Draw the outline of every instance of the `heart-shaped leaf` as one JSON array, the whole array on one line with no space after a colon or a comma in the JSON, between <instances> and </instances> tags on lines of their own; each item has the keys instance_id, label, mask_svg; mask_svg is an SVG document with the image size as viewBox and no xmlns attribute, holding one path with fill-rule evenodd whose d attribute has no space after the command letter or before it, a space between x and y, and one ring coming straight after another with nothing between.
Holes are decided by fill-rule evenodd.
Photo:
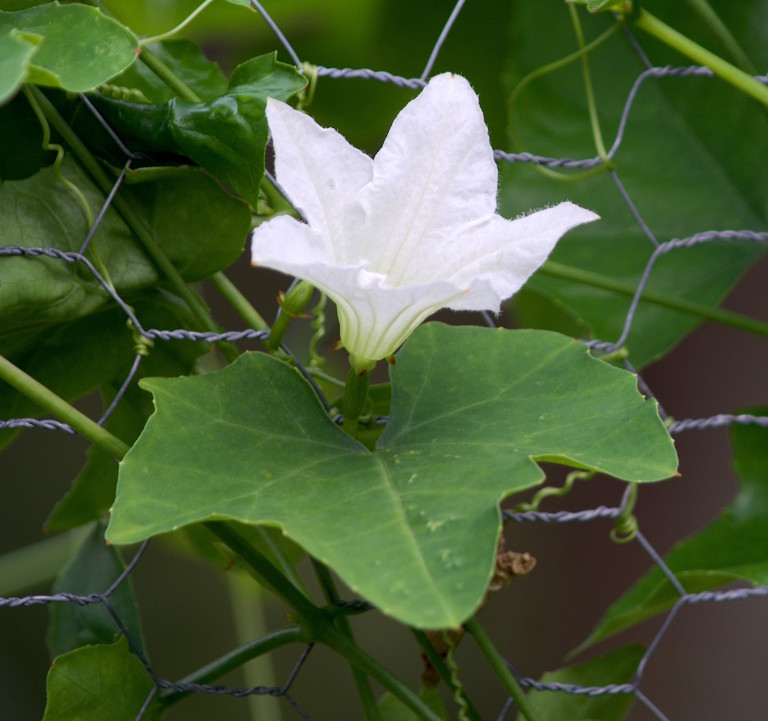
<instances>
[{"instance_id":1,"label":"heart-shaped leaf","mask_svg":"<svg viewBox=\"0 0 768 721\"><path fill-rule=\"evenodd\" d=\"M312 554L335 569L348 584L387 613L411 625L430 628L454 627L470 616L482 598L491 574L500 527L499 500L542 481L544 475L534 460L552 461L598 470L632 481L652 481L670 476L676 469L676 455L653 402L644 400L637 391L633 375L591 358L584 347L571 339L548 332L495 330L430 324L419 329L406 344L391 371L393 392L391 418L373 453L335 426L298 372L270 356L249 353L221 372L201 377L144 381L142 385L153 392L157 409L133 449L121 463L117 494L107 535L116 544L130 543L201 520L227 518L249 523L275 524Z\"/></svg>"}]
</instances>

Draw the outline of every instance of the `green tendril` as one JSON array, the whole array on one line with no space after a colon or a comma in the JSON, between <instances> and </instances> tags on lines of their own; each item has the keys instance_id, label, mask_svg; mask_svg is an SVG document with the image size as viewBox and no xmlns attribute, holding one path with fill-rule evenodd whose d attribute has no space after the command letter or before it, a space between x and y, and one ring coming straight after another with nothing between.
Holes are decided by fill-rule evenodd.
<instances>
[{"instance_id":1,"label":"green tendril","mask_svg":"<svg viewBox=\"0 0 768 721\"><path fill-rule=\"evenodd\" d=\"M630 484L629 497L625 506L622 510L620 514L616 519L614 528L610 531L610 537L612 541L618 544L622 544L630 542L635 539L639 530L639 524L633 512L637 499L637 484Z\"/></svg>"},{"instance_id":2,"label":"green tendril","mask_svg":"<svg viewBox=\"0 0 768 721\"><path fill-rule=\"evenodd\" d=\"M458 708L458 721L470 721L467 713L468 709L468 705L464 695L464 690L463 685L459 677L459 668L454 657L456 646L447 629L442 632L442 639L448 648L445 658L446 665L450 672L450 684L452 691L453 698Z\"/></svg>"},{"instance_id":3,"label":"green tendril","mask_svg":"<svg viewBox=\"0 0 768 721\"><path fill-rule=\"evenodd\" d=\"M298 100L297 109L303 110L310 106L314 98L316 88L318 79L318 67L305 61L301 66L301 73L307 78L307 84L303 90L299 93Z\"/></svg>"},{"instance_id":4,"label":"green tendril","mask_svg":"<svg viewBox=\"0 0 768 721\"><path fill-rule=\"evenodd\" d=\"M326 328L325 324L326 318L325 313L325 309L327 298L324 293L320 293L320 297L318 303L311 309L310 313L314 318L310 324L311 328L316 331L310 340L309 344L310 362L310 367L321 367L325 362L326 358L317 351L317 347L319 343L326 334Z\"/></svg>"},{"instance_id":5,"label":"green tendril","mask_svg":"<svg viewBox=\"0 0 768 721\"><path fill-rule=\"evenodd\" d=\"M538 78L554 72L568 65L581 59L586 59L586 56L605 42L625 24L625 18L619 17L614 24L594 40L583 46L577 51L552 62L535 69L521 79L511 94L508 103L509 131L512 138L519 150L523 152L523 145L514 124L514 110L519 96L528 85ZM607 167L605 163L601 165L578 173L565 173L540 166L535 166L537 171L553 178L563 181L574 181L581 180L604 171ZM588 104L593 101L590 82L587 90ZM590 104L590 118L594 107Z\"/></svg>"},{"instance_id":6,"label":"green tendril","mask_svg":"<svg viewBox=\"0 0 768 721\"><path fill-rule=\"evenodd\" d=\"M131 320L127 320L126 325L132 333L133 346L135 354L144 357L149 356L150 352L154 345L152 340L141 335Z\"/></svg>"},{"instance_id":7,"label":"green tendril","mask_svg":"<svg viewBox=\"0 0 768 721\"><path fill-rule=\"evenodd\" d=\"M51 142L50 126L41 108L29 90L27 86L23 86L23 91L41 126L43 134L43 138L41 146L45 151L53 151L57 154L53 164L54 172L58 180L71 192L75 195L83 210L89 230L93 227L94 218L87 200L81 190L61 172L61 165L65 156L65 149L59 144Z\"/></svg>"},{"instance_id":8,"label":"green tendril","mask_svg":"<svg viewBox=\"0 0 768 721\"><path fill-rule=\"evenodd\" d=\"M563 485L559 487L548 486L541 489L534 496L530 503L519 504L515 507L515 511L520 512L526 512L537 511L542 501L547 498L552 497L561 497L566 495L571 491L577 480L588 480L595 476L596 471L587 471L575 470L568 474Z\"/></svg>"}]
</instances>

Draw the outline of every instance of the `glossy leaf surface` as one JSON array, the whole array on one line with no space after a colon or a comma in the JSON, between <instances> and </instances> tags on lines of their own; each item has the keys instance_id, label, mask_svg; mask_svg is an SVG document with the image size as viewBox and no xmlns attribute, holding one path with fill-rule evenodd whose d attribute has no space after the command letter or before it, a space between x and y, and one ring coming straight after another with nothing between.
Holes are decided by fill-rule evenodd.
<instances>
[{"instance_id":1,"label":"glossy leaf surface","mask_svg":"<svg viewBox=\"0 0 768 721\"><path fill-rule=\"evenodd\" d=\"M490 578L500 525L498 502L507 495L540 483L544 476L534 458L591 468L634 481L660 480L674 473L677 458L652 402L642 400L631 375L590 358L582 345L552 333L461 328L430 324L416 331L391 370L393 392L391 420L372 453L332 423L304 380L293 369L266 355L250 353L220 372L201 377L144 381L159 408L122 464L108 537L115 544L129 543L205 519L228 518L244 522L280 525L287 536L336 570L350 586L392 616L418 627L454 627L474 612Z\"/></svg>"},{"instance_id":2,"label":"glossy leaf surface","mask_svg":"<svg viewBox=\"0 0 768 721\"><path fill-rule=\"evenodd\" d=\"M80 4L60 5L57 1L15 12L0 11L0 37L12 32L17 41L21 33L29 38L35 37L40 40L23 76L15 72L15 85L25 82L62 88L72 92L83 92L93 89L119 73L135 61L139 47L137 38L133 32L97 9ZM2 44L7 50L7 42Z\"/></svg>"},{"instance_id":3,"label":"glossy leaf surface","mask_svg":"<svg viewBox=\"0 0 768 721\"><path fill-rule=\"evenodd\" d=\"M305 80L294 67L277 62L274 53L253 58L235 69L225 90L216 94L207 91L199 102L174 97L161 104L108 98L101 96L93 98L99 109L124 141L135 151L154 153L171 153L183 158L188 158L205 168L256 207L258 191L264 169L264 153L268 137L268 130L265 116L266 98L288 99L304 87ZM121 79L128 82L137 74L127 75Z\"/></svg>"}]
</instances>

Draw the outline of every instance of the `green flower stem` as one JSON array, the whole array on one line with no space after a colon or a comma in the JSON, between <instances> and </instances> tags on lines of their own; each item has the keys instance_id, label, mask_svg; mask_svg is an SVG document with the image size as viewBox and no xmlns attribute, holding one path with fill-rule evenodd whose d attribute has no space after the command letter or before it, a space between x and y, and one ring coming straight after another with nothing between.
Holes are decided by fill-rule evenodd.
<instances>
[{"instance_id":1,"label":"green flower stem","mask_svg":"<svg viewBox=\"0 0 768 721\"><path fill-rule=\"evenodd\" d=\"M534 713L523 690L501 656L496 649L475 617L463 624L467 631L471 635L512 698L520 715L528 721L536 721L537 717Z\"/></svg>"},{"instance_id":2,"label":"green flower stem","mask_svg":"<svg viewBox=\"0 0 768 721\"><path fill-rule=\"evenodd\" d=\"M443 721L418 696L393 674L344 635L335 625L333 615L316 606L287 580L263 555L254 548L227 522L211 521L204 524L247 563L260 583L271 590L295 610L305 631L308 641L321 642L349 660L352 664L377 681L425 721Z\"/></svg>"},{"instance_id":3,"label":"green flower stem","mask_svg":"<svg viewBox=\"0 0 768 721\"><path fill-rule=\"evenodd\" d=\"M248 325L255 330L269 330L269 326L252 305L239 290L223 272L218 272L211 277L210 280L214 286Z\"/></svg>"},{"instance_id":4,"label":"green flower stem","mask_svg":"<svg viewBox=\"0 0 768 721\"><path fill-rule=\"evenodd\" d=\"M719 324L747 331L757 335L768 337L768 324L746 316L719 308L713 308L700 304L681 299L669 298L657 293L646 291L640 296L643 301L664 307ZM633 297L636 291L636 287L593 272L580 269L551 261L547 261L538 271L544 274L568 280L613 292L628 297Z\"/></svg>"},{"instance_id":5,"label":"green flower stem","mask_svg":"<svg viewBox=\"0 0 768 721\"><path fill-rule=\"evenodd\" d=\"M213 681L253 659L283 646L294 643L304 644L309 642L305 632L300 626L293 626L273 632L231 651L185 677L178 682L182 684L205 684ZM188 696L192 691L169 690L161 695L162 702L166 705L171 705Z\"/></svg>"},{"instance_id":6,"label":"green flower stem","mask_svg":"<svg viewBox=\"0 0 768 721\"><path fill-rule=\"evenodd\" d=\"M381 721L381 716L367 675L355 666L351 664L351 669L357 691L363 705L365 721ZM327 566L313 557L311 561L327 603L332 606L337 604L339 597L335 582ZM343 615L336 615L336 624L340 631L354 643L354 636L348 618Z\"/></svg>"},{"instance_id":7,"label":"green flower stem","mask_svg":"<svg viewBox=\"0 0 768 721\"><path fill-rule=\"evenodd\" d=\"M264 344L269 351L274 352L278 350L288 327L298 316L302 314L314 291L314 287L306 281L301 280L280 299L281 312L274 322L269 335Z\"/></svg>"},{"instance_id":8,"label":"green flower stem","mask_svg":"<svg viewBox=\"0 0 768 721\"><path fill-rule=\"evenodd\" d=\"M637 15L632 16L635 25L699 64L707 67L729 83L768 107L768 88L754 79L751 75L728 62L667 25L641 7Z\"/></svg>"},{"instance_id":9,"label":"green flower stem","mask_svg":"<svg viewBox=\"0 0 768 721\"><path fill-rule=\"evenodd\" d=\"M203 301L190 289L179 272L162 249L157 243L149 230L125 198L117 194L111 203L141 243L147 253L161 272L168 280L175 293L185 301L198 323L200 329L219 330ZM30 90L46 118L59 133L72 150L105 195L111 191L113 183L96 159L52 104L38 88L33 86ZM226 359L231 362L239 355L235 345L222 343L217 345Z\"/></svg>"},{"instance_id":10,"label":"green flower stem","mask_svg":"<svg viewBox=\"0 0 768 721\"><path fill-rule=\"evenodd\" d=\"M97 446L109 454L120 459L127 453L130 447L82 413L45 386L27 374L4 357L0 355L0 378L62 421L67 423L76 431L93 442Z\"/></svg>"},{"instance_id":11,"label":"green flower stem","mask_svg":"<svg viewBox=\"0 0 768 721\"><path fill-rule=\"evenodd\" d=\"M367 402L370 376L369 372L365 371L360 372L350 367L347 377L342 404L343 422L342 429L351 435L355 436L358 424L358 420Z\"/></svg>"},{"instance_id":12,"label":"green flower stem","mask_svg":"<svg viewBox=\"0 0 768 721\"><path fill-rule=\"evenodd\" d=\"M689 6L703 21L731 56L735 63L743 70L751 74L757 74L755 67L729 30L716 13L707 0L685 0Z\"/></svg>"},{"instance_id":13,"label":"green flower stem","mask_svg":"<svg viewBox=\"0 0 768 721\"><path fill-rule=\"evenodd\" d=\"M427 637L423 631L416 629L410 629L421 648L424 654L436 670L446 685L450 689L452 697L455 697L456 693L461 693L465 705L464 710L465 713L471 721L482 721L482 718L466 694L465 689L458 689L456 686L450 670Z\"/></svg>"}]
</instances>

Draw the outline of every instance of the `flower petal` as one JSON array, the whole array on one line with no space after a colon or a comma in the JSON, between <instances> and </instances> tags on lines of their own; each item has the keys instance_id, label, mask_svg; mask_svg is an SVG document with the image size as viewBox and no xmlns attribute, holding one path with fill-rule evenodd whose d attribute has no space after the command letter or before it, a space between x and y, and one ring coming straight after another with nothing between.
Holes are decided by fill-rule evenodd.
<instances>
[{"instance_id":1,"label":"flower petal","mask_svg":"<svg viewBox=\"0 0 768 721\"><path fill-rule=\"evenodd\" d=\"M423 268L442 256L444 242L480 220L495 213L498 174L477 96L465 79L457 75L445 74L434 77L419 96L409 103L397 117L383 146L375 158L373 180L360 194L360 214L352 219L353 228L347 227L347 241L358 243L360 254L371 262L371 269L388 275L391 284L397 286L424 280Z\"/></svg>"},{"instance_id":2,"label":"flower petal","mask_svg":"<svg viewBox=\"0 0 768 721\"><path fill-rule=\"evenodd\" d=\"M254 229L251 235L251 260L253 266L263 266L289 274L303 277L302 270L306 265L319 263L334 264L333 248L331 240L316 231L308 225L286 215L273 218Z\"/></svg>"},{"instance_id":3,"label":"flower petal","mask_svg":"<svg viewBox=\"0 0 768 721\"><path fill-rule=\"evenodd\" d=\"M312 118L279 101L268 98L266 114L274 145L276 177L292 204L301 212L312 227L327 237L333 237L335 242L343 239L343 226L344 208L373 177L373 163L371 158L351 145L337 131L319 126Z\"/></svg>"},{"instance_id":4,"label":"flower petal","mask_svg":"<svg viewBox=\"0 0 768 721\"><path fill-rule=\"evenodd\" d=\"M560 238L573 227L599 219L598 215L568 201L554 207L541 210L511 221L496 215L486 224L472 230L468 236L457 239L442 268L435 269L438 276L448 279L457 286L468 289L466 293L446 306L455 310L499 310L501 301L516 293L546 259Z\"/></svg>"}]
</instances>

